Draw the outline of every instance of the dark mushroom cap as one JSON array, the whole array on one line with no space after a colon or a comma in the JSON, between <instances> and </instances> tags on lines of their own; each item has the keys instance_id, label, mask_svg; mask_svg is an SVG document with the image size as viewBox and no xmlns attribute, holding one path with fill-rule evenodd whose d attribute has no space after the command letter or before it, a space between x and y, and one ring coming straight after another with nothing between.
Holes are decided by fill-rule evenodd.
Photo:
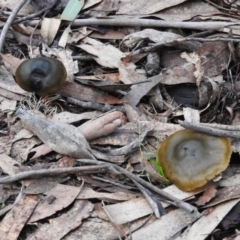
<instances>
[{"instance_id":1,"label":"dark mushroom cap","mask_svg":"<svg viewBox=\"0 0 240 240\"><path fill-rule=\"evenodd\" d=\"M189 130L181 130L171 135L163 141L157 151L157 160L163 169L165 176L179 188L184 191L191 191L205 185L210 180L227 168L229 163L232 151L231 145L229 139L224 137L217 137L203 134Z\"/></svg>"},{"instance_id":2,"label":"dark mushroom cap","mask_svg":"<svg viewBox=\"0 0 240 240\"><path fill-rule=\"evenodd\" d=\"M60 88L66 79L67 75L65 67L62 62L56 59L47 57L42 57L38 58L35 58L23 61L19 66L16 71L15 77L18 85L23 89L30 92L34 92L41 96L45 96L57 92Z\"/></svg>"}]
</instances>

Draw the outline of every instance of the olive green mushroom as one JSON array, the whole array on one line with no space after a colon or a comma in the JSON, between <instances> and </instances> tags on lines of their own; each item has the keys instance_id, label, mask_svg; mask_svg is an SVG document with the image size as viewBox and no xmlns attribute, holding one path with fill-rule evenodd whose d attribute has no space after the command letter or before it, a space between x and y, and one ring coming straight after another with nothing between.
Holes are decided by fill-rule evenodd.
<instances>
[{"instance_id":1,"label":"olive green mushroom","mask_svg":"<svg viewBox=\"0 0 240 240\"><path fill-rule=\"evenodd\" d=\"M163 141L157 151L157 161L163 169L165 176L180 189L184 191L192 191L205 185L217 175L226 169L229 163L232 151L232 148L229 139L224 137L218 137L212 136L189 130L181 130L171 135Z\"/></svg>"},{"instance_id":2,"label":"olive green mushroom","mask_svg":"<svg viewBox=\"0 0 240 240\"><path fill-rule=\"evenodd\" d=\"M18 67L15 74L16 82L20 87L26 91L30 92L34 92L40 96L46 96L50 94L58 92L58 91L66 80L67 74L66 69L62 62L57 59L52 58L48 57L40 57L26 60L21 63Z\"/></svg>"}]
</instances>

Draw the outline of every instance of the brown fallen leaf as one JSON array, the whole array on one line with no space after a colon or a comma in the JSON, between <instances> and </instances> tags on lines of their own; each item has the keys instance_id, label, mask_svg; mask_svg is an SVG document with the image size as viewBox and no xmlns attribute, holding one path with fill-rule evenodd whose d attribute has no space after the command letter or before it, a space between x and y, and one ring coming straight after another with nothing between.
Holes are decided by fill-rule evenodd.
<instances>
[{"instance_id":1,"label":"brown fallen leaf","mask_svg":"<svg viewBox=\"0 0 240 240\"><path fill-rule=\"evenodd\" d=\"M172 7L181 3L185 2L187 0L176 0L164 1L152 0L148 1L148 3L146 6L146 2L143 0L135 0L133 1L124 1L120 2L120 6L117 12L119 14L135 15L136 14L149 14L154 13L167 8Z\"/></svg>"},{"instance_id":2,"label":"brown fallen leaf","mask_svg":"<svg viewBox=\"0 0 240 240\"><path fill-rule=\"evenodd\" d=\"M197 206L201 206L204 205L216 196L217 192L217 190L214 186L210 186L206 191L204 191L203 195L200 197L199 198L195 203Z\"/></svg>"},{"instance_id":3,"label":"brown fallen leaf","mask_svg":"<svg viewBox=\"0 0 240 240\"><path fill-rule=\"evenodd\" d=\"M47 154L52 151L52 149L44 144L41 145L33 148L29 151L29 155L30 154L32 155L30 159L35 159L41 156L43 156Z\"/></svg>"},{"instance_id":4,"label":"brown fallen leaf","mask_svg":"<svg viewBox=\"0 0 240 240\"><path fill-rule=\"evenodd\" d=\"M41 201L38 205L30 218L28 222L35 222L41 219L51 216L57 212L69 206L76 198L82 189L79 187L70 186L61 184L57 184L55 187L44 193L47 197L53 196L57 199L51 204L48 204L47 201Z\"/></svg>"},{"instance_id":5,"label":"brown fallen leaf","mask_svg":"<svg viewBox=\"0 0 240 240\"><path fill-rule=\"evenodd\" d=\"M126 100L119 99L108 94L104 92L99 90L96 88L85 86L81 84L77 84L72 82L65 82L60 90L60 94L63 96L67 97L71 97L77 99L85 101L96 102L104 104L106 103L111 104L120 104L126 101Z\"/></svg>"},{"instance_id":6,"label":"brown fallen leaf","mask_svg":"<svg viewBox=\"0 0 240 240\"><path fill-rule=\"evenodd\" d=\"M80 226L83 220L89 217L93 209L94 205L88 201L84 200L79 200L74 202L74 204L72 208L67 212L56 218L52 219L50 223L48 224L44 224L38 227L38 230L34 233L28 238L29 240L40 239L44 240L55 239L61 239L68 233L72 230L73 230L77 227Z\"/></svg>"},{"instance_id":7,"label":"brown fallen leaf","mask_svg":"<svg viewBox=\"0 0 240 240\"><path fill-rule=\"evenodd\" d=\"M87 187L83 187L82 191L80 193L77 197L77 199L96 199L94 198L100 199L106 202L110 202L112 203L117 202L124 201L137 198L137 194L121 192L110 193L106 192L99 192L95 191L91 188Z\"/></svg>"},{"instance_id":8,"label":"brown fallen leaf","mask_svg":"<svg viewBox=\"0 0 240 240\"><path fill-rule=\"evenodd\" d=\"M224 218L220 224L224 229L225 230L226 230L230 228L237 228L237 226L240 222L240 217L239 219L240 211L240 203L238 202L233 208Z\"/></svg>"},{"instance_id":9,"label":"brown fallen leaf","mask_svg":"<svg viewBox=\"0 0 240 240\"><path fill-rule=\"evenodd\" d=\"M171 7L159 12L154 14L155 17L158 17L166 21L182 21L191 19L195 17L195 16L202 15L211 17L217 14L220 14L220 11L218 9L211 5L206 2L203 2L199 0L194 0L196 1L187 1L181 4L177 5L177 7Z\"/></svg>"},{"instance_id":10,"label":"brown fallen leaf","mask_svg":"<svg viewBox=\"0 0 240 240\"><path fill-rule=\"evenodd\" d=\"M1 154L0 155L0 167L4 173L6 173L10 175L13 175L19 172L20 172L19 163L15 160L8 156L7 154L3 153Z\"/></svg>"},{"instance_id":11,"label":"brown fallen leaf","mask_svg":"<svg viewBox=\"0 0 240 240\"><path fill-rule=\"evenodd\" d=\"M100 65L105 66L111 68L118 68L119 70L120 76L120 80L126 84L137 82L144 80L145 80L145 77L140 75L136 71L136 66L135 64L131 62L127 63L122 61L122 60L127 54L122 52L118 49L111 45L106 45L96 40L95 40L88 37L83 40L83 41L84 42L77 46L95 56L94 60L100 64Z\"/></svg>"},{"instance_id":12,"label":"brown fallen leaf","mask_svg":"<svg viewBox=\"0 0 240 240\"><path fill-rule=\"evenodd\" d=\"M144 96L154 87L161 82L163 78L162 74L158 74L160 75L157 75L147 79L148 81L148 82L136 85L133 86L129 92L125 95L123 99L125 99L130 105L135 106L139 103L140 99Z\"/></svg>"},{"instance_id":13,"label":"brown fallen leaf","mask_svg":"<svg viewBox=\"0 0 240 240\"><path fill-rule=\"evenodd\" d=\"M240 197L240 185L236 185L236 186L227 187L219 189L217 192L215 197L209 203L204 206L204 208L209 207L211 207L223 202L225 202L234 199L239 199Z\"/></svg>"},{"instance_id":14,"label":"brown fallen leaf","mask_svg":"<svg viewBox=\"0 0 240 240\"><path fill-rule=\"evenodd\" d=\"M39 201L39 197L38 196L30 195L23 195L19 201L14 205L10 212L8 212L6 216L4 218L0 223L0 238L4 240L6 239L17 240L20 233L22 229L32 213Z\"/></svg>"}]
</instances>

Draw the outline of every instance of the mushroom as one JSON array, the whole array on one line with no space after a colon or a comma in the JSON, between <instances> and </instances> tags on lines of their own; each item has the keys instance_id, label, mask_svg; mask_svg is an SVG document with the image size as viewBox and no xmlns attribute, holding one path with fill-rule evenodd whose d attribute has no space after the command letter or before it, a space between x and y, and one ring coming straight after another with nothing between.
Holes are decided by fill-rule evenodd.
<instances>
[{"instance_id":1,"label":"mushroom","mask_svg":"<svg viewBox=\"0 0 240 240\"><path fill-rule=\"evenodd\" d=\"M171 135L163 141L157 151L157 161L163 169L165 176L179 188L184 191L192 191L205 185L210 180L227 168L229 163L232 151L231 145L229 139L224 137L218 137L212 136L189 130L181 130Z\"/></svg>"}]
</instances>

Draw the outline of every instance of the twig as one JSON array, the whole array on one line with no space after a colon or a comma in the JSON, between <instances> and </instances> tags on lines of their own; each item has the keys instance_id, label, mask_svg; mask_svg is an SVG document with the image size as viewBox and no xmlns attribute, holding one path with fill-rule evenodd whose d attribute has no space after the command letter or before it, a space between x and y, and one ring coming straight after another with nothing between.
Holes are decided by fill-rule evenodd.
<instances>
[{"instance_id":1,"label":"twig","mask_svg":"<svg viewBox=\"0 0 240 240\"><path fill-rule=\"evenodd\" d=\"M132 57L142 53L152 52L152 51L156 50L156 49L166 45L170 45L175 46L173 45L178 44L182 42L189 41L209 42L215 42L219 41L228 42L240 42L240 39L238 38L224 38L220 37L212 38L205 38L189 37L185 37L187 38L183 38L167 42L162 42L154 44L151 46L144 47L137 50L132 53Z\"/></svg>"},{"instance_id":2,"label":"twig","mask_svg":"<svg viewBox=\"0 0 240 240\"><path fill-rule=\"evenodd\" d=\"M145 19L141 19L137 18L133 19L125 17L120 17L122 18L111 19L113 18L97 19L93 18L85 19L78 19L74 20L72 26L89 26L93 25L106 26L128 26L149 27L172 27L177 28L190 29L207 30L212 29L217 30L227 26L234 25L238 23L237 21L233 23L229 22L172 22L160 20ZM28 25L35 26L39 20L32 20L27 23Z\"/></svg>"},{"instance_id":3,"label":"twig","mask_svg":"<svg viewBox=\"0 0 240 240\"><path fill-rule=\"evenodd\" d=\"M193 206L175 197L168 193L149 183L137 176L124 169L123 168L113 164L108 163L108 165L120 172L131 179L132 180L134 180L143 186L152 191L156 193L165 198L165 199L162 200L165 201L173 205L183 209L189 213L196 217L200 217L200 214L197 209ZM106 163L99 161L95 160L91 160L79 159L78 161L85 163L91 164L95 164L99 165L103 164L105 165Z\"/></svg>"},{"instance_id":4,"label":"twig","mask_svg":"<svg viewBox=\"0 0 240 240\"><path fill-rule=\"evenodd\" d=\"M196 131L207 134L210 134L216 136L224 137L235 138L240 139L240 131L227 130L228 129L224 130L219 128L213 127L211 127L210 123L207 127L206 124L197 123L193 123L179 120L179 124L185 128Z\"/></svg>"},{"instance_id":5,"label":"twig","mask_svg":"<svg viewBox=\"0 0 240 240\"><path fill-rule=\"evenodd\" d=\"M2 49L6 34L15 17L24 4L28 1L26 0L21 0L16 6L9 17L6 23L5 23L1 33L0 40L0 52L2 52Z\"/></svg>"},{"instance_id":6,"label":"twig","mask_svg":"<svg viewBox=\"0 0 240 240\"><path fill-rule=\"evenodd\" d=\"M18 19L14 21L14 24L22 22L27 20L38 16L42 14L43 13L45 13L55 6L59 0L55 0L51 5L45 8L44 8L38 12L36 13L31 14L24 17Z\"/></svg>"},{"instance_id":7,"label":"twig","mask_svg":"<svg viewBox=\"0 0 240 240\"><path fill-rule=\"evenodd\" d=\"M74 104L82 107L83 108L89 109L89 108L97 110L104 112L107 112L113 110L124 112L125 112L125 108L121 106L115 106L105 103L106 104L101 104L97 102L85 102L78 99L72 98L73 97L68 97L67 100L69 103L73 103Z\"/></svg>"},{"instance_id":8,"label":"twig","mask_svg":"<svg viewBox=\"0 0 240 240\"><path fill-rule=\"evenodd\" d=\"M137 182L138 181L132 180L134 183L142 193L145 197L149 204L151 206L156 217L159 218L162 216L160 215L166 214L166 210L163 207L159 199L154 198L152 195L151 191L150 191Z\"/></svg>"},{"instance_id":9,"label":"twig","mask_svg":"<svg viewBox=\"0 0 240 240\"><path fill-rule=\"evenodd\" d=\"M203 38L191 37L187 37L182 39L177 40L177 42L189 41L193 41L208 42L214 42L218 41L229 42L240 42L240 39L238 38L224 38L220 37L212 38Z\"/></svg>"},{"instance_id":10,"label":"twig","mask_svg":"<svg viewBox=\"0 0 240 240\"><path fill-rule=\"evenodd\" d=\"M66 174L66 173L70 174L77 173L86 174L100 172L104 171L109 168L109 165L107 164L103 164L101 166L97 166L77 167L59 168L51 169L33 170L29 171L21 172L11 176L3 177L0 178L0 184L10 183L12 182L19 181L24 179L33 178L39 178L45 176L55 176L61 174Z\"/></svg>"},{"instance_id":11,"label":"twig","mask_svg":"<svg viewBox=\"0 0 240 240\"><path fill-rule=\"evenodd\" d=\"M131 153L135 151L138 147L139 149L139 144L143 142L146 137L151 133L152 133L153 129L152 128L150 129L151 128L147 129L142 133L140 134L138 138L134 140L130 143L120 148L111 150L110 149L109 153L114 156L122 155L126 155Z\"/></svg>"},{"instance_id":12,"label":"twig","mask_svg":"<svg viewBox=\"0 0 240 240\"><path fill-rule=\"evenodd\" d=\"M117 234L119 239L120 240L122 239L120 235L120 234L125 237L126 240L130 240L128 237L120 227L120 226L116 224L113 220L111 216L107 210L103 201L102 200L102 205L103 209L108 217L110 221L110 222L116 231Z\"/></svg>"},{"instance_id":13,"label":"twig","mask_svg":"<svg viewBox=\"0 0 240 240\"><path fill-rule=\"evenodd\" d=\"M228 12L232 12L232 14L235 13L235 14L239 14L239 11L236 9L228 9L221 6L210 1L211 0L206 0L206 2L207 2L211 5L217 8L218 9L223 10Z\"/></svg>"},{"instance_id":14,"label":"twig","mask_svg":"<svg viewBox=\"0 0 240 240\"><path fill-rule=\"evenodd\" d=\"M213 123L201 123L202 126L210 127L219 129L223 130L234 131L240 131L240 127L239 123L238 125L228 125Z\"/></svg>"}]
</instances>

